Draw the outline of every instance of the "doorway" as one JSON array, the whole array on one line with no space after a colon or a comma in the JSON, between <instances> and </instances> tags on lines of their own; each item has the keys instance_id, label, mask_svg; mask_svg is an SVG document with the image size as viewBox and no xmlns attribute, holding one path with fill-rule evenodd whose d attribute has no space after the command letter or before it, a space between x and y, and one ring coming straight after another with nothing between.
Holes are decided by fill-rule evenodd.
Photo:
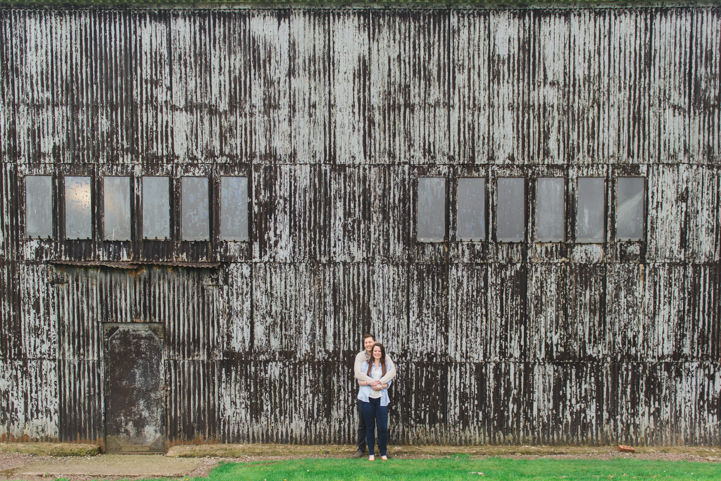
<instances>
[{"instance_id":1,"label":"doorway","mask_svg":"<svg viewBox=\"0 0 721 481\"><path fill-rule=\"evenodd\" d=\"M163 325L154 323L104 324L105 356L105 450L110 453L142 453L165 452L165 439L163 421L164 406L163 383Z\"/></svg>"}]
</instances>

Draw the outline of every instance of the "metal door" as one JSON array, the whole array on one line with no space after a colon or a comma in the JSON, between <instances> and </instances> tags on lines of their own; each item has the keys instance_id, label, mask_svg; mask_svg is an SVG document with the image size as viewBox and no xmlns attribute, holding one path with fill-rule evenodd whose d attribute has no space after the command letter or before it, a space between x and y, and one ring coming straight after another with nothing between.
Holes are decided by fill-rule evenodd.
<instances>
[{"instance_id":1,"label":"metal door","mask_svg":"<svg viewBox=\"0 0 721 481\"><path fill-rule=\"evenodd\" d=\"M105 438L107 452L124 453L163 452L165 448L163 422L164 401L163 390L162 355L163 336L162 324L113 324L105 326L105 374L106 396Z\"/></svg>"}]
</instances>

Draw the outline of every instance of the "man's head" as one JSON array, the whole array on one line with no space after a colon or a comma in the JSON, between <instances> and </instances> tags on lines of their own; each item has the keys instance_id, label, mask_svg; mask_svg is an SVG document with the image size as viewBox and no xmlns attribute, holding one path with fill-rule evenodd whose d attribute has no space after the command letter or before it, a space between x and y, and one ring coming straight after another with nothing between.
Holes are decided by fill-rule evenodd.
<instances>
[{"instance_id":1,"label":"man's head","mask_svg":"<svg viewBox=\"0 0 721 481\"><path fill-rule=\"evenodd\" d=\"M363 341L364 349L370 354L371 351L375 343L375 339L373 335L368 333L367 333L363 335Z\"/></svg>"}]
</instances>

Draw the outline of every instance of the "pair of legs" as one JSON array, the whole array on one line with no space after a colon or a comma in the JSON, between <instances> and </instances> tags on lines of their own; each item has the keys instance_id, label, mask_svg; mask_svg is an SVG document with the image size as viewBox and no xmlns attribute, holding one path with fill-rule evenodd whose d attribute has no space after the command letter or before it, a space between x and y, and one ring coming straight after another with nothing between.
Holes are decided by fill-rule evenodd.
<instances>
[{"instance_id":1,"label":"pair of legs","mask_svg":"<svg viewBox=\"0 0 721 481\"><path fill-rule=\"evenodd\" d=\"M357 437L357 450L361 453L365 452L366 446L366 426L361 405L362 401L356 400L358 418L359 420L358 424Z\"/></svg>"},{"instance_id":2,"label":"pair of legs","mask_svg":"<svg viewBox=\"0 0 721 481\"><path fill-rule=\"evenodd\" d=\"M367 444L370 456L374 456L375 438L376 426L378 431L378 443L381 456L387 456L388 426L388 406L380 406L380 398L369 398L369 402L358 401L363 415L363 419L365 426L366 444Z\"/></svg>"}]
</instances>

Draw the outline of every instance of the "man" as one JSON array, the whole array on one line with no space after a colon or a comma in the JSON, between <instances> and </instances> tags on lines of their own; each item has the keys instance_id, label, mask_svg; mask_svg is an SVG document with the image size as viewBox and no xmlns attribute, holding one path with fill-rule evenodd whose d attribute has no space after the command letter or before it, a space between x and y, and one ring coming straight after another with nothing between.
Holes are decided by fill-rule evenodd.
<instances>
[{"instance_id":1,"label":"man","mask_svg":"<svg viewBox=\"0 0 721 481\"><path fill-rule=\"evenodd\" d=\"M363 335L363 344L364 350L357 354L354 363L354 375L357 380L370 381L375 383L371 387L378 386L385 384L392 380L396 374L396 368L390 356L386 355L386 360L388 367L385 375L380 380L374 381L363 371L362 366L364 361L371 362L371 354L373 347L376 343L374 336L367 333ZM366 428L361 409L360 401L356 399L357 412L359 420L357 436L357 450L352 457L363 457L366 449Z\"/></svg>"}]
</instances>

